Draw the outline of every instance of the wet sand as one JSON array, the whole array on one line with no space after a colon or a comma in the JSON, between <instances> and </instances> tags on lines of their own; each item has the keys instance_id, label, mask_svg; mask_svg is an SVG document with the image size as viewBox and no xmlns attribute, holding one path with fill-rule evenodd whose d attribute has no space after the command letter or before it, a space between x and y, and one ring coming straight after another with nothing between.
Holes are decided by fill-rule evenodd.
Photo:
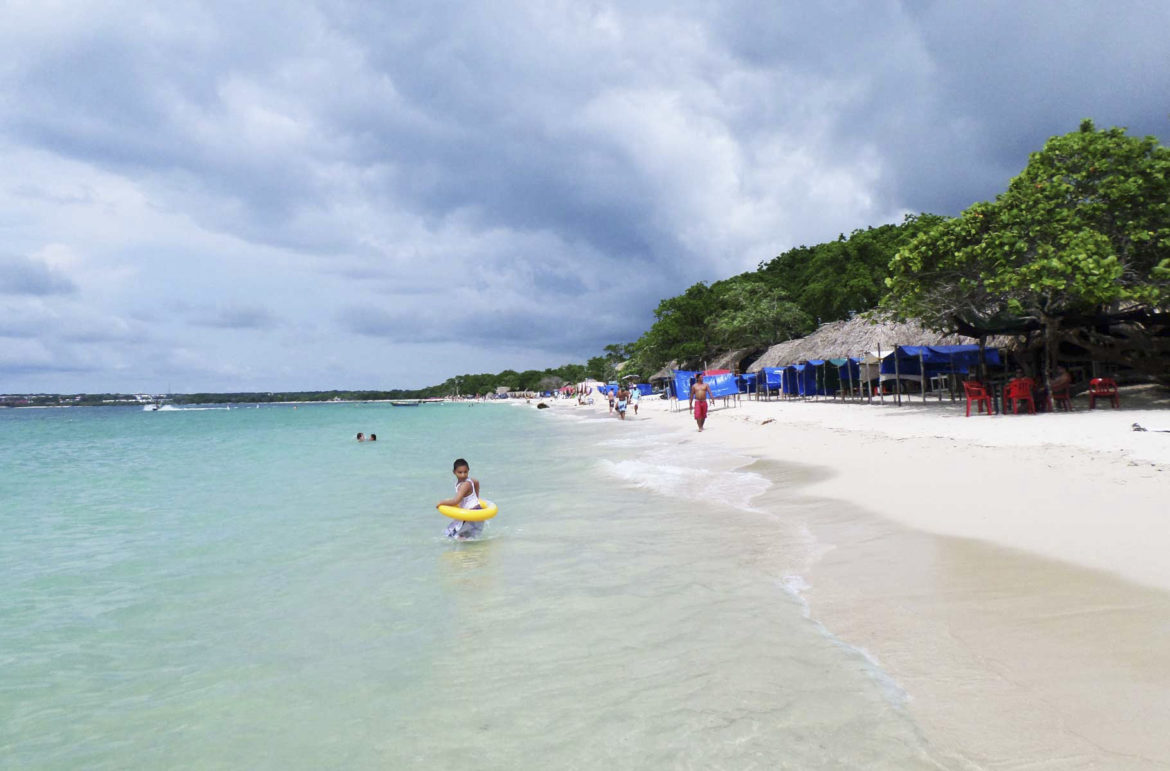
<instances>
[{"instance_id":1,"label":"wet sand","mask_svg":"<svg viewBox=\"0 0 1170 771\"><path fill-rule=\"evenodd\" d=\"M1170 464L1170 434L1130 432L1130 423L1170 425L1170 412L1160 409L966 419L954 405L867 406L818 403L743 402L739 408L714 410L700 435L686 412L669 412L667 402L643 401L641 420L678 431L679 438L754 457L751 469L774 479L775 489L752 504L766 511L768 496L800 497L808 520L802 524L818 544L808 564L792 566L811 616L842 641L866 651L906 694L908 707L939 757L955 768L1170 769L1170 596ZM615 422L618 431L637 431L637 424Z\"/></svg>"},{"instance_id":2,"label":"wet sand","mask_svg":"<svg viewBox=\"0 0 1170 771\"><path fill-rule=\"evenodd\" d=\"M981 768L1079 768L1150 769L1170 767L1170 594L1127 582L1111 575L975 541L917 532L858 508L822 498L808 526L825 551L807 574L810 613L840 638L867 651L908 694L908 708L940 756Z\"/></svg>"}]
</instances>

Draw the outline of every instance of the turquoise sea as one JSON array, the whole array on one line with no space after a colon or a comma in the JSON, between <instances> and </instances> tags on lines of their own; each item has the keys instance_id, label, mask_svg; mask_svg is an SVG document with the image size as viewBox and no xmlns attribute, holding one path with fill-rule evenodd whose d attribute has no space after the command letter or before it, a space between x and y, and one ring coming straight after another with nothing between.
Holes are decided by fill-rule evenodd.
<instances>
[{"instance_id":1,"label":"turquoise sea","mask_svg":"<svg viewBox=\"0 0 1170 771\"><path fill-rule=\"evenodd\" d=\"M81 408L0 411L0 767L33 769L288 768L398 769L939 768L904 707L905 696L862 652L843 644L810 617L798 591L811 545L797 504L784 504L788 471L733 457L708 457L701 443L666 433L649 421L587 419L512 405L450 404L405 408L382 404L332 404L216 409ZM452 461L462 455L500 511L479 541L450 542L433 504L453 490ZM379 435L376 443L355 442L358 430Z\"/></svg>"}]
</instances>

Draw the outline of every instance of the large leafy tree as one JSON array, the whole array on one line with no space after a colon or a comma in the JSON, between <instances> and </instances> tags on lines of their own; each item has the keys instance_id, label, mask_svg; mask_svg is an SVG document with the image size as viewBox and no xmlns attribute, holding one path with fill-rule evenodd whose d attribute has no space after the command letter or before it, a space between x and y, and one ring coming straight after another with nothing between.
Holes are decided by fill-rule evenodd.
<instances>
[{"instance_id":1,"label":"large leafy tree","mask_svg":"<svg viewBox=\"0 0 1170 771\"><path fill-rule=\"evenodd\" d=\"M789 300L799 307L817 323L841 320L874 308L885 294L885 280L889 275L889 263L896 252L920 234L929 230L943 220L938 215L908 215L901 224L856 230L848 236L841 235L837 240L811 246L803 246L792 249L759 266L758 276L769 284L783 289Z\"/></svg>"},{"instance_id":2,"label":"large leafy tree","mask_svg":"<svg viewBox=\"0 0 1170 771\"><path fill-rule=\"evenodd\" d=\"M763 347L811 332L818 323L843 319L875 307L883 295L891 258L899 248L942 220L932 215L909 216L902 224L859 230L822 245L796 247L759 266L757 270L710 284L698 283L678 296L661 301L655 312L656 323L638 340L626 348L636 371L649 373L672 361L688 367L698 367L724 350Z\"/></svg>"},{"instance_id":3,"label":"large leafy tree","mask_svg":"<svg viewBox=\"0 0 1170 771\"><path fill-rule=\"evenodd\" d=\"M1061 337L1091 345L1094 329L1107 336L1113 320L1141 318L1155 323L1170 302L1170 151L1152 137L1134 138L1118 127L1099 131L1087 120L1078 131L1050 139L994 202L980 203L923 234L897 253L891 264L887 304L900 313L921 319L931 326L974 334L1042 329L1051 357ZM1147 337L1145 348L1158 359L1160 344ZM1153 360L1154 370L1166 365Z\"/></svg>"},{"instance_id":4,"label":"large leafy tree","mask_svg":"<svg viewBox=\"0 0 1170 771\"><path fill-rule=\"evenodd\" d=\"M690 287L681 295L661 301L655 311L655 322L643 335L628 348L635 370L653 372L668 362L676 361L685 366L698 364L715 349L717 336L712 321L719 309L718 297L706 283L701 282Z\"/></svg>"},{"instance_id":5,"label":"large leafy tree","mask_svg":"<svg viewBox=\"0 0 1170 771\"><path fill-rule=\"evenodd\" d=\"M728 349L759 347L806 333L813 326L809 315L789 299L787 293L782 288L769 286L761 280L731 280L722 285L716 285L722 309L710 321L716 334L714 342Z\"/></svg>"}]
</instances>

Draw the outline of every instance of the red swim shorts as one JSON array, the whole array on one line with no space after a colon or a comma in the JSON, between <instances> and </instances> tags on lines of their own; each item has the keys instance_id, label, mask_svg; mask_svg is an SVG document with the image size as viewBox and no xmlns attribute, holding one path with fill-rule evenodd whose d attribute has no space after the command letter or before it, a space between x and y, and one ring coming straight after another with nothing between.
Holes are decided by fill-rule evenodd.
<instances>
[{"instance_id":1,"label":"red swim shorts","mask_svg":"<svg viewBox=\"0 0 1170 771\"><path fill-rule=\"evenodd\" d=\"M708 403L705 399L694 404L694 416L697 421L706 418L708 410Z\"/></svg>"}]
</instances>

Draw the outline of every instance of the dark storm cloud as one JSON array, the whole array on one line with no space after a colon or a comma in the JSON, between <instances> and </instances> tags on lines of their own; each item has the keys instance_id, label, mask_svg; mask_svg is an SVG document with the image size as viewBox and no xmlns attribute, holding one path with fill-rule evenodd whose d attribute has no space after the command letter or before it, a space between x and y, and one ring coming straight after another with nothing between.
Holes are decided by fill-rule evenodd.
<instances>
[{"instance_id":1,"label":"dark storm cloud","mask_svg":"<svg viewBox=\"0 0 1170 771\"><path fill-rule=\"evenodd\" d=\"M65 275L39 260L27 257L0 254L0 294L41 296L48 295L69 294L76 291L76 285Z\"/></svg>"},{"instance_id":2,"label":"dark storm cloud","mask_svg":"<svg viewBox=\"0 0 1170 771\"><path fill-rule=\"evenodd\" d=\"M552 304L532 304L526 306L498 308L485 303L481 308L418 306L412 309L401 308L393 309L364 305L344 308L338 314L338 321L344 329L393 343L436 343L454 340L477 345L497 346L508 345L533 348L550 352L597 353L605 345L614 341L625 323L619 315L603 315Z\"/></svg>"},{"instance_id":3,"label":"dark storm cloud","mask_svg":"<svg viewBox=\"0 0 1170 771\"><path fill-rule=\"evenodd\" d=\"M1075 130L1081 118L1169 137L1170 69L1165 64L1170 5L1132 2L977 3L877 0L824 4L758 1L609 3L584 1L561 4L436 2L417 5L337 2L78 5L68 14L30 4L6 9L0 39L8 54L0 71L0 149L23 152L27 174L10 191L52 212L24 254L61 239L92 279L112 264L149 285L142 295L159 308L184 308L175 318L201 327L276 334L336 322L356 355L368 339L437 343L469 339L485 350L514 345L574 353L639 336L658 302L691 284L747 270L785 249L921 211L951 214L1001 191L1050 135ZM123 230L153 216L170 218L144 245L126 248L101 231L102 265L80 234L70 243L68 211L127 206ZM88 283L23 258L0 266L0 292L88 298ZM37 170L42 156L97 172L69 185ZM192 281L191 254L231 252L211 281ZM167 249L173 219L191 224L209 243ZM226 358L191 342L189 367ZM224 292L264 304L224 305Z\"/></svg>"},{"instance_id":4,"label":"dark storm cloud","mask_svg":"<svg viewBox=\"0 0 1170 771\"><path fill-rule=\"evenodd\" d=\"M832 91L806 118L826 120L834 145L844 150L870 144L886 163L886 171L875 192L907 210L954 214L976 201L993 198L1050 136L1074 131L1082 118L1093 118L1099 126L1125 125L1135 134L1170 138L1170 74L1165 37L1170 25L1170 6L1129 0L1106 4L1084 0L1055 4L1006 2L949 3L927 2L852 2L827 7L810 4L774 4L764 9L752 2L725 4L709 17L710 28L730 54L755 67L807 77Z\"/></svg>"}]
</instances>

